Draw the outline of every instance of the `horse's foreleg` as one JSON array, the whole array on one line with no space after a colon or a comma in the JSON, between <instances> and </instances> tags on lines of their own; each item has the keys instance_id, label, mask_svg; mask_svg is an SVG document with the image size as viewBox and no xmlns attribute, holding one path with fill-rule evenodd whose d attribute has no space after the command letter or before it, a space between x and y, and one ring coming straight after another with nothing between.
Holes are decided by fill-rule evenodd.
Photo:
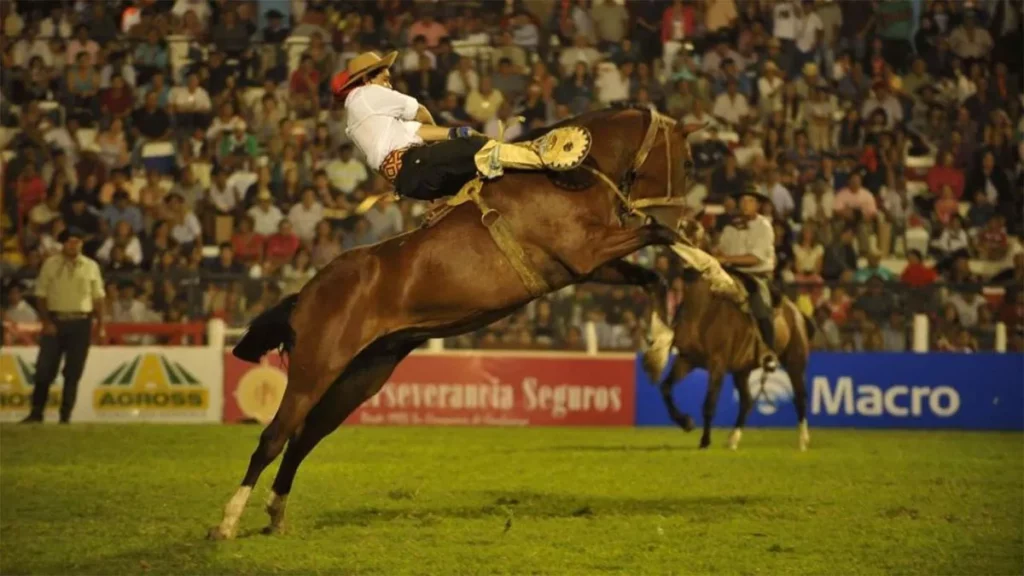
<instances>
[{"instance_id":1,"label":"horse's foreleg","mask_svg":"<svg viewBox=\"0 0 1024 576\"><path fill-rule=\"evenodd\" d=\"M724 377L724 369L720 367L708 367L709 380L703 408L703 434L700 443L700 448L704 449L710 446L711 442L711 432L712 422L716 413L717 405Z\"/></svg>"},{"instance_id":2,"label":"horse's foreleg","mask_svg":"<svg viewBox=\"0 0 1024 576\"><path fill-rule=\"evenodd\" d=\"M742 434L746 419L752 407L752 398L748 382L750 375L750 371L741 371L733 374L734 382L735 387L739 396L739 409L736 421L732 432L729 437L727 446L732 450L736 450L742 437Z\"/></svg>"},{"instance_id":3,"label":"horse's foreleg","mask_svg":"<svg viewBox=\"0 0 1024 576\"><path fill-rule=\"evenodd\" d=\"M672 396L672 391L675 383L683 379L690 372L691 368L690 364L681 356L678 355L669 372L660 384L660 389L663 401L669 414L670 418L687 432L693 430L694 426L694 422L692 417L680 411L677 407Z\"/></svg>"},{"instance_id":4,"label":"horse's foreleg","mask_svg":"<svg viewBox=\"0 0 1024 576\"><path fill-rule=\"evenodd\" d=\"M656 223L652 223L634 228L615 228L604 226L592 230L590 235L591 243L585 257L587 261L572 262L570 268L580 275L586 277L595 272L604 265L622 258L644 247L654 245L670 245L678 240L676 234L670 229Z\"/></svg>"},{"instance_id":5,"label":"horse's foreleg","mask_svg":"<svg viewBox=\"0 0 1024 576\"><path fill-rule=\"evenodd\" d=\"M800 368L802 369L789 371L794 393L794 402L798 418L799 444L800 451L806 451L810 443L810 439L809 428L807 418L807 394L805 376L805 368Z\"/></svg>"},{"instance_id":6,"label":"horse's foreleg","mask_svg":"<svg viewBox=\"0 0 1024 576\"><path fill-rule=\"evenodd\" d=\"M378 354L361 354L345 374L338 378L308 415L300 433L289 442L273 484L273 488L266 508L271 520L264 533L277 533L283 530L287 499L291 491L298 467L319 442L335 430L366 400L373 396L382 387L397 365L415 346L402 345L401 348Z\"/></svg>"},{"instance_id":7,"label":"horse's foreleg","mask_svg":"<svg viewBox=\"0 0 1024 576\"><path fill-rule=\"evenodd\" d=\"M644 353L643 362L645 370L653 382L659 378L667 365L674 336L672 329L666 324L668 284L657 272L623 260L614 260L599 267L588 277L589 281L605 284L638 286L644 288L651 304L651 314L648 333L648 346Z\"/></svg>"}]
</instances>

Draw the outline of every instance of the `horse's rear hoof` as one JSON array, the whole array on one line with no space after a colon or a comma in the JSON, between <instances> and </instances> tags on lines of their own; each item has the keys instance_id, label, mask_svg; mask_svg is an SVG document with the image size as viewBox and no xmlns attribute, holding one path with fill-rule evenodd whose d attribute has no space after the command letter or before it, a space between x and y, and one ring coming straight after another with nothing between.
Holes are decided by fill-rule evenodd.
<instances>
[{"instance_id":1,"label":"horse's rear hoof","mask_svg":"<svg viewBox=\"0 0 1024 576\"><path fill-rule=\"evenodd\" d=\"M688 415L684 417L682 425L683 429L687 432L691 432L695 427L695 423L692 417Z\"/></svg>"},{"instance_id":2,"label":"horse's rear hoof","mask_svg":"<svg viewBox=\"0 0 1024 576\"><path fill-rule=\"evenodd\" d=\"M261 533L264 535L279 535L285 533L285 527L282 525L268 525L262 529Z\"/></svg>"},{"instance_id":3,"label":"horse's rear hoof","mask_svg":"<svg viewBox=\"0 0 1024 576\"><path fill-rule=\"evenodd\" d=\"M222 530L221 526L218 525L211 528L209 531L207 536L209 540L219 541L222 540L229 540L233 539L235 535L232 531Z\"/></svg>"},{"instance_id":4,"label":"horse's rear hoof","mask_svg":"<svg viewBox=\"0 0 1024 576\"><path fill-rule=\"evenodd\" d=\"M710 440L703 440L703 438L698 449L705 450L709 448L711 444Z\"/></svg>"}]
</instances>

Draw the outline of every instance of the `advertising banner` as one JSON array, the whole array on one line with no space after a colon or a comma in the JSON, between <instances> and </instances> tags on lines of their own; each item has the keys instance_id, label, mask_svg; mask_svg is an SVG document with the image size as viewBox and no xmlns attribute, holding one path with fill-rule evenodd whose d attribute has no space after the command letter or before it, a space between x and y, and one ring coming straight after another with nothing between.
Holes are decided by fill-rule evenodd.
<instances>
[{"instance_id":1,"label":"advertising banner","mask_svg":"<svg viewBox=\"0 0 1024 576\"><path fill-rule=\"evenodd\" d=\"M379 393L364 404L347 420L347 424L380 425L497 425L501 426L552 425L579 426L587 425L632 426L635 412L633 359L629 356L597 357L503 353L475 353L413 354L403 361ZM276 358L258 366L241 362L227 354L225 358L225 420L231 422L250 420L267 421L276 410L286 379Z\"/></svg>"},{"instance_id":2,"label":"advertising banner","mask_svg":"<svg viewBox=\"0 0 1024 576\"><path fill-rule=\"evenodd\" d=\"M78 396L72 420L78 422L148 421L153 422L220 422L223 409L223 368L221 351L203 348L168 347L92 347L78 389ZM5 348L0 356L0 418L11 420L23 417L29 411L37 348ZM63 383L59 377L50 390L49 406L58 407Z\"/></svg>"},{"instance_id":3,"label":"advertising banner","mask_svg":"<svg viewBox=\"0 0 1024 576\"><path fill-rule=\"evenodd\" d=\"M808 411L810 425L820 427L1024 430L1024 356L1011 354L815 353L811 357L807 375ZM795 426L797 421L790 378L782 372L773 374L762 387L759 372L755 372L748 383L756 402L746 422L748 426ZM668 416L659 391L644 374L638 358L636 366L637 390L637 426L674 426ZM702 407L707 385L707 372L698 369L676 384L673 395L680 409L702 424ZM738 412L738 394L728 376L721 390L714 426L732 427Z\"/></svg>"}]
</instances>

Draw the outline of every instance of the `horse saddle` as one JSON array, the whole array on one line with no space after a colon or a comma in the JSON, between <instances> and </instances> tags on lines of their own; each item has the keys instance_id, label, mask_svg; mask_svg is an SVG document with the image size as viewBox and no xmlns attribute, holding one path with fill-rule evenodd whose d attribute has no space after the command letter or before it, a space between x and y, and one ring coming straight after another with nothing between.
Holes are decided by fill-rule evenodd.
<instances>
[{"instance_id":1,"label":"horse saddle","mask_svg":"<svg viewBox=\"0 0 1024 576\"><path fill-rule=\"evenodd\" d=\"M525 170L547 170L557 172L563 172L575 169L584 161L589 153L592 142L591 133L583 126L565 126L556 128L533 140L519 143L505 143L498 140L490 140L475 154L474 161L481 176L486 179L492 179L503 175L505 168Z\"/></svg>"}]
</instances>

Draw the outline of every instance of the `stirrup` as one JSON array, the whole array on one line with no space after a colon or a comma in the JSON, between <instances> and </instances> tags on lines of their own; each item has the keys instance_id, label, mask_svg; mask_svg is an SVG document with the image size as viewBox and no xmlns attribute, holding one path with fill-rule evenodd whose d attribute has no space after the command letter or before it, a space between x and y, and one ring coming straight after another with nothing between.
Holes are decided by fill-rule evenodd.
<instances>
[{"instance_id":1,"label":"stirrup","mask_svg":"<svg viewBox=\"0 0 1024 576\"><path fill-rule=\"evenodd\" d=\"M775 354L766 354L762 359L761 366L764 372L769 373L776 372L779 368L779 362Z\"/></svg>"}]
</instances>

